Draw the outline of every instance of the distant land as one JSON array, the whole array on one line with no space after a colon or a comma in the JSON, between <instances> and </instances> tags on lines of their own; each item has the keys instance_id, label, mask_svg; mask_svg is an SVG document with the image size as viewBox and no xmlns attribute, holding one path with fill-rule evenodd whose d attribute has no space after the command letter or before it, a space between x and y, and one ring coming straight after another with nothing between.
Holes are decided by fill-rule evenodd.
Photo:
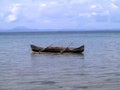
<instances>
[{"instance_id":1,"label":"distant land","mask_svg":"<svg viewBox=\"0 0 120 90\"><path fill-rule=\"evenodd\" d=\"M0 30L0 32L120 32L120 29L105 29L107 30L103 29L33 29L25 27L15 27L17 28L9 29Z\"/></svg>"}]
</instances>

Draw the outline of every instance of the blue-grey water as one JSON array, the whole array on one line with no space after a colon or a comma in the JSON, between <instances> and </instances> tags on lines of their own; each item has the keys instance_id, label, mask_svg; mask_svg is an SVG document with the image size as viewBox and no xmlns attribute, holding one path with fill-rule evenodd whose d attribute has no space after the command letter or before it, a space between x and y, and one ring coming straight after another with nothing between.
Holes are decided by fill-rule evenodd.
<instances>
[{"instance_id":1,"label":"blue-grey water","mask_svg":"<svg viewBox=\"0 0 120 90\"><path fill-rule=\"evenodd\" d=\"M61 33L57 32L59 33L1 33L0 36L0 90L120 90L120 33L118 32L98 32L100 33L94 32L89 32L65 33ZM50 45L57 46L66 46L77 47L83 44L85 45L85 51L83 55L75 54L61 54L63 55L57 54L33 54L31 53L30 44L33 44L41 46L46 47Z\"/></svg>"}]
</instances>

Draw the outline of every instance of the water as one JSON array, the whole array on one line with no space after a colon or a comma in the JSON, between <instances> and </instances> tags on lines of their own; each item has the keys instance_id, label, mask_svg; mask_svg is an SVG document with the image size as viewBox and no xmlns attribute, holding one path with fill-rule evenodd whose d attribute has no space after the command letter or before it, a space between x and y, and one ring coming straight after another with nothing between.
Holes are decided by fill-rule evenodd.
<instances>
[{"instance_id":1,"label":"water","mask_svg":"<svg viewBox=\"0 0 120 90\"><path fill-rule=\"evenodd\" d=\"M100 33L95 32L91 33L83 32L81 33L5 33L1 33L0 36L0 90L120 90L120 37L120 33L112 32L98 32ZM51 45L56 46L68 46L77 47L83 44L85 45L85 50L84 55L74 54L62 54L64 55L56 54L39 54L41 55L35 54L36 55L31 54L30 44L40 45L44 47Z\"/></svg>"}]
</instances>

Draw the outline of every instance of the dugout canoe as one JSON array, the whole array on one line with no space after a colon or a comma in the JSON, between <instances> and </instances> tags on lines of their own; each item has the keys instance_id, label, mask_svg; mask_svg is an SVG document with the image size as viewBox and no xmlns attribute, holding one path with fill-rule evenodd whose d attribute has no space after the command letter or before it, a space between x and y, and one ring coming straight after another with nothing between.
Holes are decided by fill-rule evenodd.
<instances>
[{"instance_id":1,"label":"dugout canoe","mask_svg":"<svg viewBox=\"0 0 120 90\"><path fill-rule=\"evenodd\" d=\"M83 53L84 51L84 45L80 45L82 46L76 48L70 47L64 47L54 46L56 47L52 46L50 46L43 48L45 47L41 47L31 44L30 46L32 51L35 52L42 53L43 52L56 53L62 53L60 54L65 53Z\"/></svg>"}]
</instances>

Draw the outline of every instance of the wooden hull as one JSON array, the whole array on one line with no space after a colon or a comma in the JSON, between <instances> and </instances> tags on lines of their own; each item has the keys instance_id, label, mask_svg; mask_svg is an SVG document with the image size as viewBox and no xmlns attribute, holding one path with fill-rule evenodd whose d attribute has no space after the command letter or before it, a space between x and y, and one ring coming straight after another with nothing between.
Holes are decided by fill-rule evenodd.
<instances>
[{"instance_id":1,"label":"wooden hull","mask_svg":"<svg viewBox=\"0 0 120 90\"><path fill-rule=\"evenodd\" d=\"M56 53L62 53L60 54L65 53L83 53L84 51L84 45L81 46L77 48L65 47L54 47L50 46L45 48L34 45L31 45L31 49L33 52L37 52L42 53L43 52Z\"/></svg>"}]
</instances>

